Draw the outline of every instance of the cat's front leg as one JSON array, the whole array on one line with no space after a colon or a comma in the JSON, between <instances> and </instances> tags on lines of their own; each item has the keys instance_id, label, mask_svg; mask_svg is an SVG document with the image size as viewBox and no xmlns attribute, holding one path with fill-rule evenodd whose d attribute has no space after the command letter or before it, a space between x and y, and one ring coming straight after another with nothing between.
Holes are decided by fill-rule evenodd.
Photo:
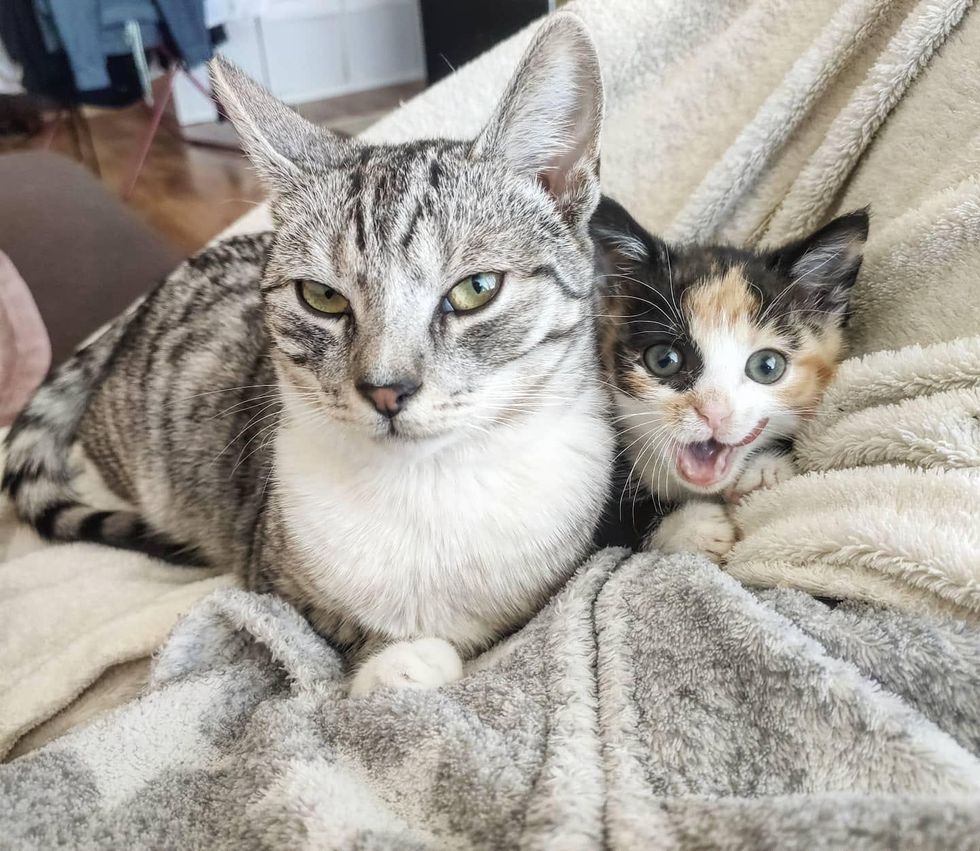
<instances>
[{"instance_id":1,"label":"cat's front leg","mask_svg":"<svg viewBox=\"0 0 980 851\"><path fill-rule=\"evenodd\" d=\"M725 499L730 502L737 502L746 495L757 490L771 488L798 474L798 470L789 453L769 452L763 451L751 457L731 488L725 492Z\"/></svg>"},{"instance_id":2,"label":"cat's front leg","mask_svg":"<svg viewBox=\"0 0 980 851\"><path fill-rule=\"evenodd\" d=\"M719 503L702 500L690 500L666 516L644 542L644 551L658 550L667 553L679 553L683 552L700 553L716 563L720 563L735 543L737 532L726 507Z\"/></svg>"},{"instance_id":3,"label":"cat's front leg","mask_svg":"<svg viewBox=\"0 0 980 851\"><path fill-rule=\"evenodd\" d=\"M453 682L462 676L462 660L452 644L440 638L421 638L388 644L370 655L357 667L352 678L349 693L351 697L363 697L382 687L431 689Z\"/></svg>"}]
</instances>

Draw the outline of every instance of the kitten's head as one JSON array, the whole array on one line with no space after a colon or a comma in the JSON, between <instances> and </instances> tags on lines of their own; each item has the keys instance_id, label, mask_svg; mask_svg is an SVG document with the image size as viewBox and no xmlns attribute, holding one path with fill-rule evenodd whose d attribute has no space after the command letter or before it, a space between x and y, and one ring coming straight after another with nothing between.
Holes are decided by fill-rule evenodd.
<instances>
[{"instance_id":1,"label":"kitten's head","mask_svg":"<svg viewBox=\"0 0 980 851\"><path fill-rule=\"evenodd\" d=\"M645 231L616 203L604 198L591 225L600 250L599 268L605 283L603 358L616 388L620 428L625 431L636 473L659 495L670 497L687 492L719 493L733 483L749 454L780 438L791 437L816 404L843 354L842 328L847 318L850 291L860 266L868 229L868 214L863 210L844 215L807 237L771 251L757 252L729 247L668 245Z\"/></svg>"},{"instance_id":2,"label":"kitten's head","mask_svg":"<svg viewBox=\"0 0 980 851\"><path fill-rule=\"evenodd\" d=\"M594 48L577 17L559 14L542 26L484 131L473 142L423 141L382 147L339 138L308 123L222 59L212 65L215 88L250 157L271 190L275 235L262 285L267 326L288 405L314 419L323 416L369 438L397 442L483 432L527 415L539 399L554 398L555 388L595 381L593 312L594 282L588 222L598 201L598 155L602 108L601 80Z\"/></svg>"}]
</instances>

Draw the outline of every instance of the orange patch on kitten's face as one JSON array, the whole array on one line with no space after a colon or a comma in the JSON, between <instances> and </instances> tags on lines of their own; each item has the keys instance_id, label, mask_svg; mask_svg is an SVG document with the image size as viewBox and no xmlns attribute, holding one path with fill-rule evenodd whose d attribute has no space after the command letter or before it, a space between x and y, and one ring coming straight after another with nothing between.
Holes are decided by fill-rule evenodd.
<instances>
[{"instance_id":1,"label":"orange patch on kitten's face","mask_svg":"<svg viewBox=\"0 0 980 851\"><path fill-rule=\"evenodd\" d=\"M780 403L804 415L811 413L835 374L837 365L844 355L844 344L841 331L835 327L826 327L819 332L805 331L793 357L791 370L785 381L774 386Z\"/></svg>"},{"instance_id":2,"label":"orange patch on kitten's face","mask_svg":"<svg viewBox=\"0 0 980 851\"><path fill-rule=\"evenodd\" d=\"M739 328L748 328L753 325L759 311L759 299L752 290L741 267L735 266L720 275L714 275L686 292L683 301L683 309L696 336L709 333L714 329L726 327Z\"/></svg>"}]
</instances>

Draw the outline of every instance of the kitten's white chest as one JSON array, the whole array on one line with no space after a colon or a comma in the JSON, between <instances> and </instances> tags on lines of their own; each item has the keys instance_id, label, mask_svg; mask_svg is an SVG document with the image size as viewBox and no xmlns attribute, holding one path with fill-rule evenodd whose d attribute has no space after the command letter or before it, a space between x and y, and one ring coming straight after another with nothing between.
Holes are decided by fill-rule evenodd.
<instances>
[{"instance_id":1,"label":"kitten's white chest","mask_svg":"<svg viewBox=\"0 0 980 851\"><path fill-rule=\"evenodd\" d=\"M543 595L574 568L588 543L605 492L611 437L599 416L564 417L557 438L554 421L506 430L472 448L457 446L423 455L409 447L387 446L355 440L330 443L295 428L282 431L277 444L277 469L286 525L303 560L302 574L334 608L350 615L369 630L398 637L439 636L463 648L474 647L531 613Z\"/></svg>"}]
</instances>

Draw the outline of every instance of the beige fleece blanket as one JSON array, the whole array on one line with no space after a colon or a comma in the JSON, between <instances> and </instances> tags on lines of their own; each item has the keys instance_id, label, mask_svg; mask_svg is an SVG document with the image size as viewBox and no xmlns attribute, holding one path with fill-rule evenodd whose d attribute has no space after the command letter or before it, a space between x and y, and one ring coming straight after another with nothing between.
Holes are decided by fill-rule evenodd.
<instances>
[{"instance_id":1,"label":"beige fleece blanket","mask_svg":"<svg viewBox=\"0 0 980 851\"><path fill-rule=\"evenodd\" d=\"M77 723L133 696L145 682L148 659L168 634L177 620L208 592L235 585L233 576L216 576L213 571L174 568L141 555L83 543L46 547L30 531L16 525L7 504L0 511L0 528L8 536L0 544L6 561L0 568L0 760L11 750L11 757L39 745ZM90 689L98 681L101 688Z\"/></svg>"},{"instance_id":2,"label":"beige fleece blanket","mask_svg":"<svg viewBox=\"0 0 980 851\"><path fill-rule=\"evenodd\" d=\"M671 237L776 241L799 233L836 211L873 204L872 234L857 291L852 343L856 355L980 334L980 17L962 0L581 0L568 5L585 19L596 41L607 86L608 108L603 157L604 189L628 205L643 222ZM807 476L747 502L739 514L747 536L732 558L733 573L757 584L785 583L823 593L968 614L976 612L980 550L968 519L979 512L969 454L945 454L942 428L928 429L930 418L957 410L965 429L974 380L956 376L958 344L968 365L977 351L965 340L948 348L916 349L848 365L833 392L846 401L847 415L833 423L830 401L801 445ZM0 752L74 700L85 684L100 681L118 692L120 665L147 653L188 604L225 579L196 577L140 559L77 546L48 549L4 564L0 577L0 626L20 617L17 640L0 633L0 720ZM365 133L370 140L400 141L421 136L471 137L481 126L531 34L523 31L404 106ZM268 227L268 212L261 206L232 229L238 233ZM885 388L891 375L899 388L915 372L908 400ZM90 609L81 623L73 617L83 586Z\"/></svg>"},{"instance_id":3,"label":"beige fleece blanket","mask_svg":"<svg viewBox=\"0 0 980 851\"><path fill-rule=\"evenodd\" d=\"M743 537L729 556L727 570L742 582L761 587L790 586L824 596L884 603L920 612L942 613L980 624L980 337L869 355L844 364L815 417L796 442L798 459L806 473L771 490L755 493L738 509L737 518Z\"/></svg>"}]
</instances>

